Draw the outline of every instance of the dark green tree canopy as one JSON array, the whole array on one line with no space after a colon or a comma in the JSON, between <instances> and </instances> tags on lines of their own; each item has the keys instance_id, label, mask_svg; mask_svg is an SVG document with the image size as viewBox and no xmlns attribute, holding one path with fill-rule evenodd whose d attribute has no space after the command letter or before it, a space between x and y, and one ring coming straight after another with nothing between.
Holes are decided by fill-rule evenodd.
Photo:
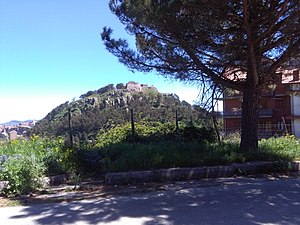
<instances>
[{"instance_id":1,"label":"dark green tree canopy","mask_svg":"<svg viewBox=\"0 0 300 225\"><path fill-rule=\"evenodd\" d=\"M300 0L294 0L149 0L111 0L109 4L111 11L116 14L129 33L135 36L136 44L135 48L130 48L126 40L112 38L112 29L105 27L102 33L102 39L108 50L130 69L145 72L155 71L167 77L196 83L204 88L215 85L232 88L243 92L242 139L241 147L257 149L257 129L261 91L266 85L277 79L276 71L292 60L297 60L300 56ZM246 79L240 80L231 80L228 75L232 69L239 70L246 74ZM253 120L252 126L246 124Z\"/></svg>"},{"instance_id":2,"label":"dark green tree canopy","mask_svg":"<svg viewBox=\"0 0 300 225\"><path fill-rule=\"evenodd\" d=\"M167 0L163 1L155 0L110 0L110 8L119 18L129 33L135 35L136 41L136 50L130 49L126 40L122 39L115 40L111 37L112 29L104 28L102 37L108 50L117 56L119 60L131 69L146 72L153 70L176 79L195 81L210 81L240 90L244 90L245 82L234 82L223 75L228 68L239 68L246 72L249 70L249 63L254 64L252 69L257 70L256 74L251 75L256 85L264 82L270 78L280 66L287 62L292 56L299 57L300 35L299 9L300 5L299 1L272 0L268 1L228 1L212 0L208 1L190 0Z\"/></svg>"}]
</instances>

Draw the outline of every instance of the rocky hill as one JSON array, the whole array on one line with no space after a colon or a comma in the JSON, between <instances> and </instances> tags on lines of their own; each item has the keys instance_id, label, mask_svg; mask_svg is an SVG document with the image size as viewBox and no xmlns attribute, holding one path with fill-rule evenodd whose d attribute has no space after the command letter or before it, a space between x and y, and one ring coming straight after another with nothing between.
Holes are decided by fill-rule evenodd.
<instances>
[{"instance_id":1,"label":"rocky hill","mask_svg":"<svg viewBox=\"0 0 300 225\"><path fill-rule=\"evenodd\" d=\"M206 111L197 106L192 106L188 103L184 101L180 101L178 96L174 94L167 94L159 93L155 87L144 84L140 84L133 82L129 82L125 85L117 83L116 88L113 83L94 91L90 91L80 96L80 99L72 102L65 102L54 109L43 119L39 121L29 133L30 135L35 134L55 136L65 135L68 131L68 110L70 109L71 113L73 133L75 137L81 140L93 138L99 130L107 130L117 125L130 121L130 111L133 109L135 121L146 121L175 122L175 112L178 111L178 116L180 121L191 123L207 123L209 120Z\"/></svg>"}]
</instances>

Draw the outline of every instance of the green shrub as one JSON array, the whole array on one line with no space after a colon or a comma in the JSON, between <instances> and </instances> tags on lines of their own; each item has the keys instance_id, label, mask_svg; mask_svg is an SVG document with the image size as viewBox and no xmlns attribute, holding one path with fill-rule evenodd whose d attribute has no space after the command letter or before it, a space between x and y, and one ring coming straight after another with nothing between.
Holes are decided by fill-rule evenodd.
<instances>
[{"instance_id":1,"label":"green shrub","mask_svg":"<svg viewBox=\"0 0 300 225\"><path fill-rule=\"evenodd\" d=\"M4 180L9 181L9 184L4 191L7 194L24 194L34 190L41 185L40 178L46 174L60 173L65 171L64 163L62 161L62 149L63 139L57 139L51 140L43 138L39 138L38 136L34 136L28 140L16 140L0 144L0 180Z\"/></svg>"},{"instance_id":2,"label":"green shrub","mask_svg":"<svg viewBox=\"0 0 300 225\"><path fill-rule=\"evenodd\" d=\"M193 141L202 142L214 142L216 139L216 137L213 129L211 128L192 126L188 126L182 123L179 128L179 132L176 131L176 127L174 123L147 122L140 122L135 124L135 143L147 144L163 142L172 142L176 141L189 142ZM100 147L99 148L115 144L124 143L132 143L132 134L131 125L132 124L128 123L123 125L117 126L113 128L106 132L102 132L98 133L96 143L96 147Z\"/></svg>"},{"instance_id":3,"label":"green shrub","mask_svg":"<svg viewBox=\"0 0 300 225\"><path fill-rule=\"evenodd\" d=\"M185 126L181 131L181 133L183 141L188 142L193 141L204 142L202 141L212 143L216 141L216 137L214 129L210 127L210 128L205 127L189 126Z\"/></svg>"},{"instance_id":4,"label":"green shrub","mask_svg":"<svg viewBox=\"0 0 300 225\"><path fill-rule=\"evenodd\" d=\"M102 155L98 149L85 146L78 146L80 147L75 147L73 152L75 173L86 174L88 174L94 176L98 176L101 172L101 163Z\"/></svg>"},{"instance_id":5,"label":"green shrub","mask_svg":"<svg viewBox=\"0 0 300 225\"><path fill-rule=\"evenodd\" d=\"M8 160L4 162L2 166L2 170L0 174L0 180L8 181L8 185L2 190L6 195L23 194L27 194L32 191L33 191L42 186L42 182L40 178L44 175L46 168L43 162L34 156L26 156L16 155L8 158Z\"/></svg>"},{"instance_id":6,"label":"green shrub","mask_svg":"<svg viewBox=\"0 0 300 225\"><path fill-rule=\"evenodd\" d=\"M106 132L102 131L101 132L97 134L96 142L95 146L98 147L102 147L114 144L123 142L127 139L130 134L131 131L130 124L128 123L123 125L117 126L115 127Z\"/></svg>"},{"instance_id":7,"label":"green shrub","mask_svg":"<svg viewBox=\"0 0 300 225\"><path fill-rule=\"evenodd\" d=\"M259 143L259 150L258 152L254 152L252 156L249 156L249 158L253 158L271 161L284 160L288 161L300 159L300 145L299 140L295 139L296 138L292 135L287 135L282 137L276 138L275 137L267 139L262 139Z\"/></svg>"}]
</instances>

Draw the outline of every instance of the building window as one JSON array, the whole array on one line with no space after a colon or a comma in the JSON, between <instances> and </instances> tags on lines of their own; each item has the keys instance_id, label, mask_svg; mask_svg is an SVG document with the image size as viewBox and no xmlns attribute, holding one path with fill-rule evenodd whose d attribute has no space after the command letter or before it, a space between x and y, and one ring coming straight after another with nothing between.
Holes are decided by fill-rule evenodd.
<instances>
[{"instance_id":1,"label":"building window","mask_svg":"<svg viewBox=\"0 0 300 225\"><path fill-rule=\"evenodd\" d=\"M275 100L275 108L278 109L284 109L284 101L282 100Z\"/></svg>"}]
</instances>

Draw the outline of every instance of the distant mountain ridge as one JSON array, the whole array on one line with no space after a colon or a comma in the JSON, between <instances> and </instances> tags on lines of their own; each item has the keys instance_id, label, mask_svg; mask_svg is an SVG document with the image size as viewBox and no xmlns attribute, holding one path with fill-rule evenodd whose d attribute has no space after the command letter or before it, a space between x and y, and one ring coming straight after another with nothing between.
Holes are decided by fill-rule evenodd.
<instances>
[{"instance_id":1,"label":"distant mountain ridge","mask_svg":"<svg viewBox=\"0 0 300 225\"><path fill-rule=\"evenodd\" d=\"M1 125L8 126L12 126L19 125L21 123L26 123L34 121L38 121L36 120L26 120L22 121L16 120L10 120L12 121L1 123L0 124Z\"/></svg>"},{"instance_id":2,"label":"distant mountain ridge","mask_svg":"<svg viewBox=\"0 0 300 225\"><path fill-rule=\"evenodd\" d=\"M80 139L86 139L86 137L94 137L101 130L107 130L117 125L130 121L130 108L134 113L134 121L170 122L175 122L175 112L178 111L180 121L201 122L207 116L207 112L198 106L192 106L185 101L181 102L176 94L159 93L156 87L130 81L125 85L120 83L115 86L111 84L94 91L90 91L80 96L80 99L70 102L65 102L54 109L43 119L37 122L29 134L38 134L60 136L67 135L68 129L68 111L70 110L72 117L72 124L73 134Z\"/></svg>"}]
</instances>

